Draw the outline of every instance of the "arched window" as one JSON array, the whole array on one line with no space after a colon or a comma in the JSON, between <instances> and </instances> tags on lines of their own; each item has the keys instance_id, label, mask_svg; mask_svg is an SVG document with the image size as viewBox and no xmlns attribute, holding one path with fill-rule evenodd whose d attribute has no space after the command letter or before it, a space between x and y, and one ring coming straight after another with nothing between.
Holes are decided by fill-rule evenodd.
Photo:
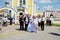
<instances>
[{"instance_id":1,"label":"arched window","mask_svg":"<svg viewBox=\"0 0 60 40\"><path fill-rule=\"evenodd\" d=\"M20 5L25 5L26 1L25 3L25 0L20 0Z\"/></svg>"},{"instance_id":2,"label":"arched window","mask_svg":"<svg viewBox=\"0 0 60 40\"><path fill-rule=\"evenodd\" d=\"M25 5L25 0L23 0L23 5Z\"/></svg>"},{"instance_id":3,"label":"arched window","mask_svg":"<svg viewBox=\"0 0 60 40\"><path fill-rule=\"evenodd\" d=\"M20 0L20 5L22 5L22 0Z\"/></svg>"}]
</instances>

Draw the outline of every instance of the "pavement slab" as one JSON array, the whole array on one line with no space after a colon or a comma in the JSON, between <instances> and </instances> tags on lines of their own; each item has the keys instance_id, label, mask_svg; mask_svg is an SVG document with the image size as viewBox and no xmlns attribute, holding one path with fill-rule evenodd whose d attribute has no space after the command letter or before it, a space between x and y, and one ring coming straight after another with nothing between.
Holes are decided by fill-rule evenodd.
<instances>
[{"instance_id":1,"label":"pavement slab","mask_svg":"<svg viewBox=\"0 0 60 40\"><path fill-rule=\"evenodd\" d=\"M40 26L38 32L36 34L34 31L34 33L23 31L17 30L15 29L19 29L19 25L10 25L12 26L8 25L7 27L3 27L1 31L0 29L0 40L60 40L60 27L53 26L49 27L51 26L45 26L45 30L43 31L40 30Z\"/></svg>"}]
</instances>

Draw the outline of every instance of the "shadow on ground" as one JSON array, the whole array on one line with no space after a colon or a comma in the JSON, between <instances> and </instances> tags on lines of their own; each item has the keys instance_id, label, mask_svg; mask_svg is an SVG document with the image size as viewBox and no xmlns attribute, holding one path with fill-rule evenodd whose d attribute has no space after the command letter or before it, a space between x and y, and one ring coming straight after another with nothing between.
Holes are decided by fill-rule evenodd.
<instances>
[{"instance_id":1,"label":"shadow on ground","mask_svg":"<svg viewBox=\"0 0 60 40\"><path fill-rule=\"evenodd\" d=\"M59 28L58 30L60 30Z\"/></svg>"},{"instance_id":2,"label":"shadow on ground","mask_svg":"<svg viewBox=\"0 0 60 40\"><path fill-rule=\"evenodd\" d=\"M20 31L21 30L17 28L16 30Z\"/></svg>"},{"instance_id":3,"label":"shadow on ground","mask_svg":"<svg viewBox=\"0 0 60 40\"><path fill-rule=\"evenodd\" d=\"M20 31L24 31L26 30L22 30L17 28L16 30Z\"/></svg>"},{"instance_id":4,"label":"shadow on ground","mask_svg":"<svg viewBox=\"0 0 60 40\"><path fill-rule=\"evenodd\" d=\"M60 36L60 34L59 33L55 33L51 32L49 34L57 36Z\"/></svg>"}]
</instances>

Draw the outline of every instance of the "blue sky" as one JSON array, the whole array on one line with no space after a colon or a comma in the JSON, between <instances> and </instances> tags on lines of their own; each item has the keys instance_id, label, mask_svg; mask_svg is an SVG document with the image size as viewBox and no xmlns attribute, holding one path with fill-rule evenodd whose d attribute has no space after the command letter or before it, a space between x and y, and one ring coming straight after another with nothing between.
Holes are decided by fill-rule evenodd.
<instances>
[{"instance_id":1,"label":"blue sky","mask_svg":"<svg viewBox=\"0 0 60 40\"><path fill-rule=\"evenodd\" d=\"M48 10L60 10L60 0L36 0L37 9L36 7L37 11L43 11L41 12ZM4 0L0 0L0 8L5 6L4 2L6 1ZM6 0L10 2L12 1L10 0ZM11 4L10 3L10 5L11 5Z\"/></svg>"},{"instance_id":2,"label":"blue sky","mask_svg":"<svg viewBox=\"0 0 60 40\"><path fill-rule=\"evenodd\" d=\"M37 7L37 11L41 11L52 10L60 10L60 0L37 0L36 3Z\"/></svg>"},{"instance_id":3,"label":"blue sky","mask_svg":"<svg viewBox=\"0 0 60 40\"><path fill-rule=\"evenodd\" d=\"M10 3L9 6L11 6L11 1L12 0L0 0L0 8L4 7L5 5L5 1L8 1Z\"/></svg>"},{"instance_id":4,"label":"blue sky","mask_svg":"<svg viewBox=\"0 0 60 40\"><path fill-rule=\"evenodd\" d=\"M4 0L0 0L0 8L4 6Z\"/></svg>"}]
</instances>

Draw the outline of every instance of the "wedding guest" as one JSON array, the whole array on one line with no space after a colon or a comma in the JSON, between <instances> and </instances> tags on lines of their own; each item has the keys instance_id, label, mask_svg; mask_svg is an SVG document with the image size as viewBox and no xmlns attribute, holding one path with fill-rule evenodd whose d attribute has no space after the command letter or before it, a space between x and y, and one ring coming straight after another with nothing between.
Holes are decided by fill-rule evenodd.
<instances>
[{"instance_id":1,"label":"wedding guest","mask_svg":"<svg viewBox=\"0 0 60 40\"><path fill-rule=\"evenodd\" d=\"M7 26L7 20L8 22L7 16L4 16L3 19L3 26Z\"/></svg>"},{"instance_id":2,"label":"wedding guest","mask_svg":"<svg viewBox=\"0 0 60 40\"><path fill-rule=\"evenodd\" d=\"M36 17L31 16L33 17L30 17L30 19L27 30L29 32L37 32L38 24L37 24L38 22L37 21L35 18ZM36 22L37 22L36 24L35 22Z\"/></svg>"},{"instance_id":3,"label":"wedding guest","mask_svg":"<svg viewBox=\"0 0 60 40\"><path fill-rule=\"evenodd\" d=\"M52 26L53 22L53 19L52 15L49 19L49 26Z\"/></svg>"},{"instance_id":4,"label":"wedding guest","mask_svg":"<svg viewBox=\"0 0 60 40\"><path fill-rule=\"evenodd\" d=\"M45 18L46 17L42 16L41 21L41 30L43 31L44 30L44 26Z\"/></svg>"},{"instance_id":5,"label":"wedding guest","mask_svg":"<svg viewBox=\"0 0 60 40\"><path fill-rule=\"evenodd\" d=\"M39 15L38 20L38 25L40 28L41 24L41 17Z\"/></svg>"}]
</instances>

